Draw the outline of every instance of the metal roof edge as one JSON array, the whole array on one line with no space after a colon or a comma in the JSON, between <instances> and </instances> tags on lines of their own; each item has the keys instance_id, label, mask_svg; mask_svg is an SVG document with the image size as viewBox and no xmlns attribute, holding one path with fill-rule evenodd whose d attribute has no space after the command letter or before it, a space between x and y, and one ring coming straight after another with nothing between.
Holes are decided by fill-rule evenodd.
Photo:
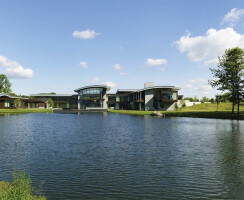
<instances>
[{"instance_id":1,"label":"metal roof edge","mask_svg":"<svg viewBox=\"0 0 244 200\"><path fill-rule=\"evenodd\" d=\"M77 94L30 94L30 96L37 96L41 97L41 96L45 97L46 96L53 97L57 96L57 97L61 96L59 97L65 97L65 96L69 97L73 96L77 96Z\"/></svg>"},{"instance_id":2,"label":"metal roof edge","mask_svg":"<svg viewBox=\"0 0 244 200\"><path fill-rule=\"evenodd\" d=\"M102 85L104 84L100 85L93 85L81 87L80 88L73 90L76 92L77 92L83 89L92 88L103 88L110 89L112 88L106 85Z\"/></svg>"}]
</instances>

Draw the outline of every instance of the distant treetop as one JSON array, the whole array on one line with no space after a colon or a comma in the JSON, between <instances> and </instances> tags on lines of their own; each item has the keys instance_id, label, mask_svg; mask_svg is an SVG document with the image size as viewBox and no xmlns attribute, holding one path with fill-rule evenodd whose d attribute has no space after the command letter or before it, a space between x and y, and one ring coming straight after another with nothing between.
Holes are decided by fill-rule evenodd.
<instances>
[{"instance_id":1,"label":"distant treetop","mask_svg":"<svg viewBox=\"0 0 244 200\"><path fill-rule=\"evenodd\" d=\"M39 93L40 95L44 95L57 94L55 92L52 92L48 93Z\"/></svg>"}]
</instances>

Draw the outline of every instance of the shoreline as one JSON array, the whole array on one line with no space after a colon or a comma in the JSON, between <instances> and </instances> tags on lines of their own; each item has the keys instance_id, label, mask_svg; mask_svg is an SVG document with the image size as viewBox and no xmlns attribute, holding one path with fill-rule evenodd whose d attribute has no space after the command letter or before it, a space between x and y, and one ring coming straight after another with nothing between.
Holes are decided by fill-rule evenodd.
<instances>
[{"instance_id":1,"label":"shoreline","mask_svg":"<svg viewBox=\"0 0 244 200\"><path fill-rule=\"evenodd\" d=\"M164 114L165 114L165 117L182 117L201 118L220 119L233 119L238 120L238 118L237 113L233 114L232 115L231 111L159 111ZM147 115L151 115L152 111L143 111L125 110L113 110L109 109L108 112L121 114L134 115L140 115L142 116ZM244 112L241 112L239 116L239 120L244 120Z\"/></svg>"},{"instance_id":2,"label":"shoreline","mask_svg":"<svg viewBox=\"0 0 244 200\"><path fill-rule=\"evenodd\" d=\"M0 109L0 115L3 114L3 115L6 114L17 114L32 113L51 113L53 112L52 109Z\"/></svg>"},{"instance_id":3,"label":"shoreline","mask_svg":"<svg viewBox=\"0 0 244 200\"><path fill-rule=\"evenodd\" d=\"M185 110L187 111L181 110L177 111L159 111L162 113L167 117L183 117L200 118L221 119L223 119L244 120L244 111L240 112L239 119L237 113L232 114L231 111L221 110L222 111L204 110L197 110L193 111ZM52 109L0 109L0 115L11 114L16 114L35 113L54 113ZM108 112L113 113L123 114L132 115L137 115L142 116L151 115L153 111L148 111L128 110L116 110L108 109ZM71 110L64 112L59 112L62 113L69 113L73 111ZM72 112L74 113L78 112L76 111L77 112ZM92 111L95 112L97 111Z\"/></svg>"}]
</instances>

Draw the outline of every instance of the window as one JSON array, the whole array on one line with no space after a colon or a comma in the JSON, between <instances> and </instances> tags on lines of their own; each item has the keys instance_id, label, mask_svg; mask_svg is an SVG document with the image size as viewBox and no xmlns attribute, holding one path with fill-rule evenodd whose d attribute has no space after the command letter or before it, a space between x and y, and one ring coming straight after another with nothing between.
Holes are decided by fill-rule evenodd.
<instances>
[{"instance_id":1,"label":"window","mask_svg":"<svg viewBox=\"0 0 244 200\"><path fill-rule=\"evenodd\" d=\"M80 92L80 95L87 94L101 94L102 92L102 88L88 88L90 89L85 89Z\"/></svg>"},{"instance_id":2,"label":"window","mask_svg":"<svg viewBox=\"0 0 244 200\"><path fill-rule=\"evenodd\" d=\"M116 101L116 96L109 95L108 97L108 101Z\"/></svg>"},{"instance_id":3,"label":"window","mask_svg":"<svg viewBox=\"0 0 244 200\"><path fill-rule=\"evenodd\" d=\"M172 93L164 93L164 99L167 100L172 100Z\"/></svg>"},{"instance_id":4,"label":"window","mask_svg":"<svg viewBox=\"0 0 244 200\"><path fill-rule=\"evenodd\" d=\"M9 100L5 100L5 104L4 107L10 107L10 101Z\"/></svg>"}]
</instances>

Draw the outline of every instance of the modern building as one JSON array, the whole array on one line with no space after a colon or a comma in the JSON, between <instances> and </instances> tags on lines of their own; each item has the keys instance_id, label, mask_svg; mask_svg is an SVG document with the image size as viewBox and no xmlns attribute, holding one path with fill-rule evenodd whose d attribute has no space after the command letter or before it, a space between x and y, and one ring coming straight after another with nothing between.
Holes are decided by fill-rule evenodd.
<instances>
[{"instance_id":1,"label":"modern building","mask_svg":"<svg viewBox=\"0 0 244 200\"><path fill-rule=\"evenodd\" d=\"M179 87L171 86L153 86L153 82L149 82L144 85L144 88L140 89L118 89L116 93L107 93L110 91L110 87L103 85L94 85L82 87L74 90L77 94L70 95L60 94L32 94L32 96L39 100L46 101L47 99L51 99L55 102L54 108L72 109L85 110L102 109L101 110L110 108L114 109L137 110L174 110L174 104L184 96L178 95Z\"/></svg>"},{"instance_id":2,"label":"modern building","mask_svg":"<svg viewBox=\"0 0 244 200\"><path fill-rule=\"evenodd\" d=\"M103 109L107 109L107 105L106 101L107 93L110 89L111 88L105 85L90 85L92 86L87 86L79 88L75 90L74 91L78 93L78 109L98 109L96 108Z\"/></svg>"},{"instance_id":3,"label":"modern building","mask_svg":"<svg viewBox=\"0 0 244 200\"><path fill-rule=\"evenodd\" d=\"M108 102L107 100L108 107L116 109L139 110L173 110L174 108L174 103L176 103L184 96L178 94L179 87L171 86L153 86L153 83L150 82L145 84L143 89L135 90L137 89L130 89L126 90L126 89L119 90L114 94L108 94Z\"/></svg>"},{"instance_id":4,"label":"modern building","mask_svg":"<svg viewBox=\"0 0 244 200\"><path fill-rule=\"evenodd\" d=\"M78 109L78 95L76 94L61 94L45 93L41 93L39 94L31 94L30 96L34 98L39 100L44 101L46 102L48 99L52 99L54 103L54 108L71 109Z\"/></svg>"},{"instance_id":5,"label":"modern building","mask_svg":"<svg viewBox=\"0 0 244 200\"><path fill-rule=\"evenodd\" d=\"M14 102L16 99L20 99L20 103L19 108L45 108L46 106L46 102L38 99L32 99L20 97L13 97L9 95L4 93L0 93L0 109L9 109L16 108L14 104Z\"/></svg>"}]
</instances>

